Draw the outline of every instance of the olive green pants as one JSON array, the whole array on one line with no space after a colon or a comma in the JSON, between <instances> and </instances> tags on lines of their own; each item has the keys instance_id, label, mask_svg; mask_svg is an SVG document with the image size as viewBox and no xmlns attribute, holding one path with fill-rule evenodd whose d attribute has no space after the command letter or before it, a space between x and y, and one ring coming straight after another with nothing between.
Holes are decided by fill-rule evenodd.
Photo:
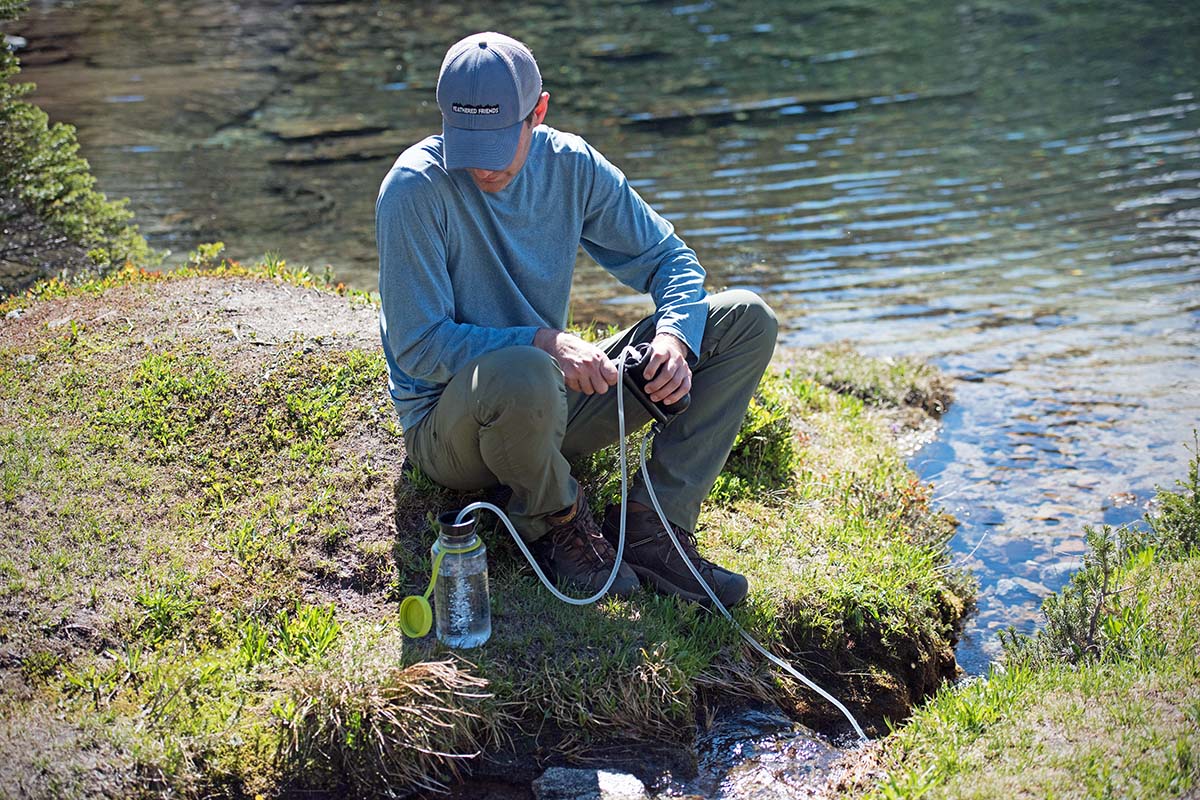
<instances>
[{"instance_id":1,"label":"olive green pants","mask_svg":"<svg viewBox=\"0 0 1200 800\"><path fill-rule=\"evenodd\" d=\"M547 353L530 345L492 351L468 363L447 385L435 408L404 436L410 459L434 481L452 489L474 490L504 485L513 491L506 511L524 539L534 541L551 527L545 518L572 505L579 491L567 460L592 453L618 440L616 387L602 394L587 395L566 389L559 364ZM700 507L724 465L751 398L774 351L778 324L773 312L756 294L741 289L708 296L709 311L698 359L692 367L691 405L656 436L647 469L656 494L670 522L694 531ZM655 335L655 320L650 317L598 344L615 360L627 345L650 341ZM624 387L626 433L639 429L651 417ZM650 506L649 497L639 477L630 488L630 499ZM630 459L630 470L637 469L635 454Z\"/></svg>"}]
</instances>

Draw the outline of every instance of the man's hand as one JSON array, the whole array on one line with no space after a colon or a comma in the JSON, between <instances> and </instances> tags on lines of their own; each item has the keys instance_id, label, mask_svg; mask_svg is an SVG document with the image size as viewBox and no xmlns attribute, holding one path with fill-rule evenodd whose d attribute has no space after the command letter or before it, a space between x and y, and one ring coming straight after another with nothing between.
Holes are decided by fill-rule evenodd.
<instances>
[{"instance_id":1,"label":"man's hand","mask_svg":"<svg viewBox=\"0 0 1200 800\"><path fill-rule=\"evenodd\" d=\"M533 345L554 356L563 372L565 384L569 389L589 395L605 392L618 381L618 371L616 366L601 349L569 333L543 327L535 334Z\"/></svg>"},{"instance_id":2,"label":"man's hand","mask_svg":"<svg viewBox=\"0 0 1200 800\"><path fill-rule=\"evenodd\" d=\"M658 333L651 343L651 356L643 372L648 382L644 388L652 401L670 405L683 398L691 389L691 372L686 360L689 348L682 340L670 334Z\"/></svg>"}]
</instances>

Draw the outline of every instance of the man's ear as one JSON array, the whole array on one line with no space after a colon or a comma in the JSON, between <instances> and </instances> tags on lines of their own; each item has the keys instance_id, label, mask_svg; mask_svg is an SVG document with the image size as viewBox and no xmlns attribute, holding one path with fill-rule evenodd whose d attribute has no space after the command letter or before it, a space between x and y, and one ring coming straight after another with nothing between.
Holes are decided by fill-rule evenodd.
<instances>
[{"instance_id":1,"label":"man's ear","mask_svg":"<svg viewBox=\"0 0 1200 800\"><path fill-rule=\"evenodd\" d=\"M548 105L550 96L548 92L542 92L535 106L533 113L533 126L535 127L543 122L548 113Z\"/></svg>"}]
</instances>

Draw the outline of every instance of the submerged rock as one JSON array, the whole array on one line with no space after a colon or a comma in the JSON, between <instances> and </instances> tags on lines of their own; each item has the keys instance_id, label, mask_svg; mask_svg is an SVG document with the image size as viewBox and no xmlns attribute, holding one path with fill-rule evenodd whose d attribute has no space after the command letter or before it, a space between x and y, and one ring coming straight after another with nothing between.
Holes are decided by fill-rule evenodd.
<instances>
[{"instance_id":1,"label":"submerged rock","mask_svg":"<svg viewBox=\"0 0 1200 800\"><path fill-rule=\"evenodd\" d=\"M579 52L585 56L594 59L616 61L648 59L665 55L665 50L658 45L650 35L636 33L611 33L584 38L578 45Z\"/></svg>"},{"instance_id":2,"label":"submerged rock","mask_svg":"<svg viewBox=\"0 0 1200 800\"><path fill-rule=\"evenodd\" d=\"M534 795L540 800L649 800L645 787L639 779L630 774L600 770L552 767L533 783Z\"/></svg>"},{"instance_id":3,"label":"submerged rock","mask_svg":"<svg viewBox=\"0 0 1200 800\"><path fill-rule=\"evenodd\" d=\"M723 98L708 102L685 98L676 98L662 101L646 111L629 114L622 118L622 124L638 127L664 128L699 120L711 123L720 123L749 118L753 116L774 113L793 116L848 110L861 102L876 106L922 100L947 99L975 93L977 87L970 85L953 85L898 93L881 89L849 91L816 90L802 94L749 97L740 94L737 99Z\"/></svg>"},{"instance_id":4,"label":"submerged rock","mask_svg":"<svg viewBox=\"0 0 1200 800\"><path fill-rule=\"evenodd\" d=\"M310 117L286 119L274 119L261 127L264 131L282 140L292 142L311 141L316 139L374 134L387 130L387 126L368 122L361 113L331 117Z\"/></svg>"},{"instance_id":5,"label":"submerged rock","mask_svg":"<svg viewBox=\"0 0 1200 800\"><path fill-rule=\"evenodd\" d=\"M347 137L340 137L327 140L298 143L282 156L270 159L270 163L296 166L312 166L339 162L368 160L382 158L393 158L405 149L412 141L412 137L402 133L386 132L382 134Z\"/></svg>"}]
</instances>

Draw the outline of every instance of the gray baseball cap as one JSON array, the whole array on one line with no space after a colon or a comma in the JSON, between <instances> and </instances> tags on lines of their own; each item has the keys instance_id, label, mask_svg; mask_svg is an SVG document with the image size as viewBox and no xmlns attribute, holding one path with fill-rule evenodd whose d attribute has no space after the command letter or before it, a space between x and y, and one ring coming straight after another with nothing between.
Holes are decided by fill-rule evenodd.
<instances>
[{"instance_id":1,"label":"gray baseball cap","mask_svg":"<svg viewBox=\"0 0 1200 800\"><path fill-rule=\"evenodd\" d=\"M445 159L447 169L473 168L498 171L508 166L516 154L522 123L535 107L540 96L542 85L540 73L533 55L525 45L505 35L493 32L482 32L463 38L449 49L441 66L436 93L442 115Z\"/></svg>"}]
</instances>

